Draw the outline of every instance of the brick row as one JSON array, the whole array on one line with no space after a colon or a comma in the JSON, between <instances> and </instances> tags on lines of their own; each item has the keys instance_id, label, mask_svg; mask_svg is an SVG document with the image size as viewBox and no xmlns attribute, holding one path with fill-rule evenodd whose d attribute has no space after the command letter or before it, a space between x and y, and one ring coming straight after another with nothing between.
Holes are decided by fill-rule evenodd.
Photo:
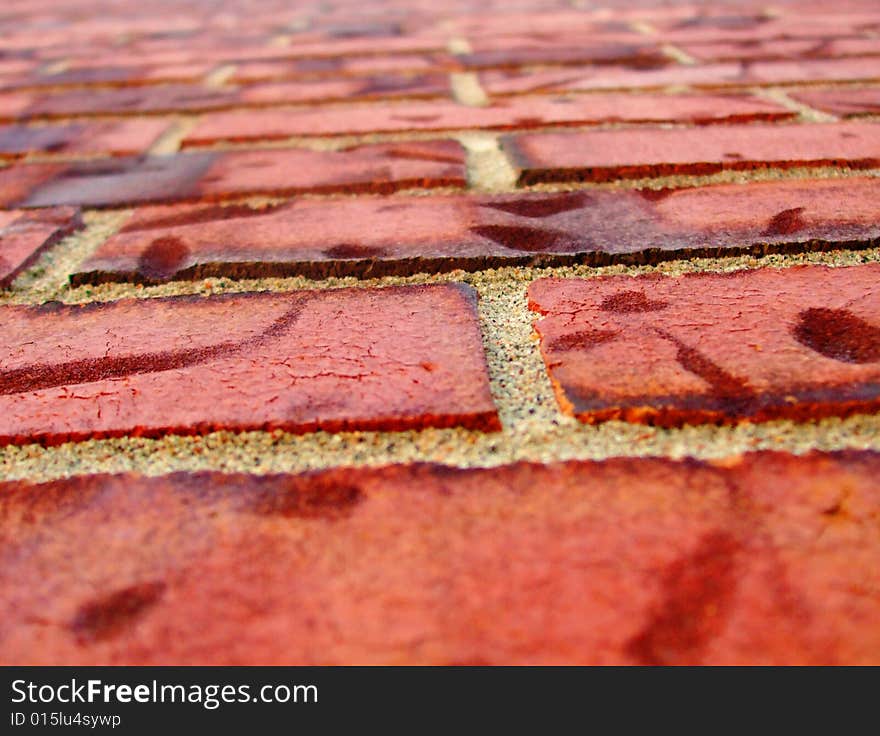
<instances>
[{"instance_id":1,"label":"brick row","mask_svg":"<svg viewBox=\"0 0 880 736\"><path fill-rule=\"evenodd\" d=\"M880 265L870 264L849 268L801 267L687 275L679 277L610 277L595 279L541 279L529 287L530 307L545 316L536 323L542 352L562 409L587 423L616 419L669 426L702 422L763 421L780 418L807 420L880 410Z\"/></svg>"},{"instance_id":2,"label":"brick row","mask_svg":"<svg viewBox=\"0 0 880 736\"><path fill-rule=\"evenodd\" d=\"M162 120L133 119L129 120L91 121L66 124L35 126L17 125L0 125L0 158L19 158L31 153L136 155L145 153L169 127L168 122Z\"/></svg>"},{"instance_id":3,"label":"brick row","mask_svg":"<svg viewBox=\"0 0 880 736\"><path fill-rule=\"evenodd\" d=\"M706 175L728 170L830 166L854 169L874 168L880 165L880 126L867 123L762 126L756 125L708 127L693 129L627 129L564 133L542 133L504 136L502 145L518 172L518 184L523 185L545 182L577 180L597 182L672 175Z\"/></svg>"},{"instance_id":4,"label":"brick row","mask_svg":"<svg viewBox=\"0 0 880 736\"><path fill-rule=\"evenodd\" d=\"M460 129L518 129L557 125L579 125L620 122L686 122L698 124L787 120L795 114L778 104L747 95L611 95L563 98L526 97L501 100L487 107L468 107L449 102L408 105L378 105L322 109L255 111L220 113L206 116L183 141L184 146L200 146L222 141L249 141L283 139L293 136L352 135L414 131L444 131Z\"/></svg>"},{"instance_id":5,"label":"brick row","mask_svg":"<svg viewBox=\"0 0 880 736\"><path fill-rule=\"evenodd\" d=\"M21 120L96 115L135 115L173 113L192 113L236 107L257 107L355 100L448 97L450 93L449 76L444 73L427 73L418 75L385 75L324 79L304 79L296 81L256 84L240 87L210 88L195 84L177 84L93 89L83 88L50 93L37 91L0 91L0 119Z\"/></svg>"},{"instance_id":6,"label":"brick row","mask_svg":"<svg viewBox=\"0 0 880 736\"><path fill-rule=\"evenodd\" d=\"M880 70L874 57L854 58L755 62L725 63L698 65L682 65L651 69L634 69L621 66L588 66L557 69L552 68L529 70L515 69L484 71L480 73L481 84L490 95L509 95L542 92L557 92L623 89L658 89L683 86L706 89L778 85L809 84L828 82L861 82L880 81Z\"/></svg>"},{"instance_id":7,"label":"brick row","mask_svg":"<svg viewBox=\"0 0 880 736\"><path fill-rule=\"evenodd\" d=\"M139 208L118 233L107 240L70 276L74 284L114 281L160 282L165 280L225 276L243 278L300 275L316 278L347 275L370 277L457 269L477 270L508 265L558 265L569 263L653 262L675 257L838 247L862 247L880 243L880 178L849 178L766 182L678 189L626 191L596 190L566 193L481 196L379 197L297 201L263 208L180 205ZM149 256L158 243L173 243L177 257L156 262Z\"/></svg>"},{"instance_id":8,"label":"brick row","mask_svg":"<svg viewBox=\"0 0 880 736\"><path fill-rule=\"evenodd\" d=\"M459 284L393 288L138 299L72 306L50 303L35 307L0 306L0 321L5 339L0 360L0 444L64 441L123 435L158 436L169 433L195 434L219 430L283 429L295 432L459 426L488 430L500 428L490 392L472 288ZM149 255L158 265L177 256L173 243L158 244Z\"/></svg>"},{"instance_id":9,"label":"brick row","mask_svg":"<svg viewBox=\"0 0 880 736\"><path fill-rule=\"evenodd\" d=\"M826 112L843 117L853 117L861 115L875 115L880 113L880 87L848 88L804 90L791 93L791 97L800 102Z\"/></svg>"},{"instance_id":10,"label":"brick row","mask_svg":"<svg viewBox=\"0 0 880 736\"><path fill-rule=\"evenodd\" d=\"M787 59L843 58L848 56L867 57L880 55L880 42L874 38L830 38L795 39L755 39L694 44L683 44L679 47L690 56L701 62L753 60L757 61Z\"/></svg>"},{"instance_id":11,"label":"brick row","mask_svg":"<svg viewBox=\"0 0 880 736\"><path fill-rule=\"evenodd\" d=\"M342 664L663 664L879 664L880 656L877 513L880 508L880 459L875 452L797 455L756 453L717 463L632 458L465 470L433 465L331 470L298 476L201 473L149 478L135 475L73 477L40 485L0 483L0 611L5 622L0 657L9 664L141 665Z\"/></svg>"},{"instance_id":12,"label":"brick row","mask_svg":"<svg viewBox=\"0 0 880 736\"><path fill-rule=\"evenodd\" d=\"M339 151L313 151L298 149L222 152L207 152L62 163L22 164L0 170L0 206L39 207L70 204L94 207L115 207L139 203L221 199L256 194L288 195L303 192L388 192L411 187L465 186L464 152L458 143L451 141L431 142L362 146Z\"/></svg>"}]
</instances>

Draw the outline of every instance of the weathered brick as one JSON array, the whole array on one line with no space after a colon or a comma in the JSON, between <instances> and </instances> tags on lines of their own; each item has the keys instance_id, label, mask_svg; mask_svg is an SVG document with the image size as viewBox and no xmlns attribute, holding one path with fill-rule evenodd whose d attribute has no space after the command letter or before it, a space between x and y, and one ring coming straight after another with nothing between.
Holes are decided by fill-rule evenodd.
<instances>
[{"instance_id":1,"label":"weathered brick","mask_svg":"<svg viewBox=\"0 0 880 736\"><path fill-rule=\"evenodd\" d=\"M234 73L230 78L230 83L248 83L285 80L306 77L334 77L342 75L362 76L406 72L422 72L459 66L449 54L405 54L390 56L347 56L311 59L270 59L244 62L236 64Z\"/></svg>"},{"instance_id":2,"label":"weathered brick","mask_svg":"<svg viewBox=\"0 0 880 736\"><path fill-rule=\"evenodd\" d=\"M665 425L701 422L763 421L778 418L806 420L880 409L880 265L872 264L848 268L802 267L688 275L680 277L611 277L589 280L542 279L529 288L530 307L546 316L537 323L543 354L562 409L588 423L614 419ZM779 227L797 214L780 213Z\"/></svg>"},{"instance_id":3,"label":"weathered brick","mask_svg":"<svg viewBox=\"0 0 880 736\"><path fill-rule=\"evenodd\" d=\"M679 129L634 129L563 133L530 134L503 137L503 145L519 174L519 184L573 180L600 181L680 174L706 175L726 170L747 170L804 166L836 166L856 169L880 166L880 127L869 123L840 123L767 126L754 125Z\"/></svg>"},{"instance_id":4,"label":"weathered brick","mask_svg":"<svg viewBox=\"0 0 880 736\"><path fill-rule=\"evenodd\" d=\"M69 208L45 209L38 212L10 211L0 211L0 287L8 286L20 272L32 264L43 250L82 225L78 211Z\"/></svg>"},{"instance_id":5,"label":"weathered brick","mask_svg":"<svg viewBox=\"0 0 880 736\"><path fill-rule=\"evenodd\" d=\"M880 114L880 86L870 88L833 88L809 90L803 90L789 93L791 97L812 107L844 117L850 117L865 114Z\"/></svg>"},{"instance_id":6,"label":"weathered brick","mask_svg":"<svg viewBox=\"0 0 880 736\"><path fill-rule=\"evenodd\" d=\"M464 154L460 145L452 140L363 146L339 151L313 151L298 149L277 149L258 151L208 152L50 164L19 165L0 170L0 205L36 207L71 204L95 207L109 207L137 203L212 200L255 194L292 194L302 192L388 192L410 187L461 186L465 184Z\"/></svg>"},{"instance_id":7,"label":"weathered brick","mask_svg":"<svg viewBox=\"0 0 880 736\"><path fill-rule=\"evenodd\" d=\"M803 16L772 18L756 14L750 17L694 17L667 23L660 22L653 24L662 41L673 43L716 42L739 40L752 41L763 39L797 39L801 38L822 39L838 36L854 36L880 27L880 15L855 16L833 13L820 16Z\"/></svg>"},{"instance_id":8,"label":"weathered brick","mask_svg":"<svg viewBox=\"0 0 880 736\"><path fill-rule=\"evenodd\" d=\"M880 79L880 72L873 58L830 59L754 62L730 62L700 65L673 66L656 69L633 69L622 67L589 66L559 69L511 70L493 70L481 72L480 77L483 86L490 95L504 95L540 92L554 92L620 89L654 89L684 85L700 89L735 88L768 85L824 82L869 81Z\"/></svg>"},{"instance_id":9,"label":"weathered brick","mask_svg":"<svg viewBox=\"0 0 880 736\"><path fill-rule=\"evenodd\" d=\"M655 43L630 44L622 43L600 43L584 41L567 45L552 43L523 47L497 48L484 50L476 49L474 53L463 55L459 58L464 66L470 68L516 67L529 65L552 64L579 65L588 63L602 65L621 65L629 67L648 67L665 66L671 62Z\"/></svg>"},{"instance_id":10,"label":"weathered brick","mask_svg":"<svg viewBox=\"0 0 880 736\"><path fill-rule=\"evenodd\" d=\"M135 65L117 66L92 66L66 69L55 73L35 73L19 76L4 88L11 89L21 89L47 87L82 86L97 84L118 86L167 83L196 83L211 71L213 64L188 63L177 65L154 67L143 67Z\"/></svg>"},{"instance_id":11,"label":"weathered brick","mask_svg":"<svg viewBox=\"0 0 880 736\"><path fill-rule=\"evenodd\" d=\"M390 288L125 300L68 307L53 302L39 307L0 306L4 338L0 391L0 443L57 442L93 437L281 428L292 431L460 426L490 430L498 429L498 419L490 394L472 288L456 284ZM156 243L144 260L157 272L172 266L181 255L173 240Z\"/></svg>"},{"instance_id":12,"label":"weathered brick","mask_svg":"<svg viewBox=\"0 0 880 736\"><path fill-rule=\"evenodd\" d=\"M293 136L355 134L427 130L486 129L511 129L561 125L577 125L623 121L630 122L690 122L700 124L757 120L781 120L793 117L793 113L777 104L746 95L593 95L564 98L514 98L498 101L488 107L468 107L449 102L401 106L378 105L289 111L229 112L206 116L184 140L184 146L198 146L220 141L243 141L283 139Z\"/></svg>"},{"instance_id":13,"label":"weathered brick","mask_svg":"<svg viewBox=\"0 0 880 736\"><path fill-rule=\"evenodd\" d=\"M257 84L240 88L236 96L241 105L275 105L368 99L421 98L446 97L450 95L449 75L445 73L415 75L379 75L371 77L344 77L328 79L303 79L298 81Z\"/></svg>"},{"instance_id":14,"label":"weathered brick","mask_svg":"<svg viewBox=\"0 0 880 736\"><path fill-rule=\"evenodd\" d=\"M134 120L92 121L59 125L35 126L16 125L0 126L0 157L17 158L32 153L74 153L124 155L144 153L168 128L168 121L141 119Z\"/></svg>"},{"instance_id":15,"label":"weathered brick","mask_svg":"<svg viewBox=\"0 0 880 736\"><path fill-rule=\"evenodd\" d=\"M798 180L666 190L605 191L487 196L380 197L298 201L265 208L176 205L138 209L120 232L103 243L70 277L75 284L108 281L156 281L213 276L249 277L303 275L315 278L345 275L367 277L462 269L473 270L508 265L558 265L568 263L652 262L682 256L869 246L880 242L880 180L873 178ZM175 242L183 256L160 274L145 267L144 256L156 242Z\"/></svg>"},{"instance_id":16,"label":"weathered brick","mask_svg":"<svg viewBox=\"0 0 880 736\"><path fill-rule=\"evenodd\" d=\"M229 108L238 102L238 91L234 89L210 89L196 85L185 85L179 84L154 86L105 89L79 89L52 93L32 94L26 105L20 100L0 101L0 112L9 104L15 114L15 119L52 118L97 114L134 115L198 111Z\"/></svg>"},{"instance_id":17,"label":"weathered brick","mask_svg":"<svg viewBox=\"0 0 880 736\"><path fill-rule=\"evenodd\" d=\"M427 465L332 470L298 476L179 474L151 478L133 475L73 477L39 485L17 482L0 484L0 511L4 532L0 553L0 610L5 624L0 656L6 664L170 664L177 665L332 664L880 664L880 592L875 581L880 558L876 519L880 503L880 459L874 452L795 455L759 452L715 463L649 458L464 469Z\"/></svg>"},{"instance_id":18,"label":"weathered brick","mask_svg":"<svg viewBox=\"0 0 880 736\"><path fill-rule=\"evenodd\" d=\"M680 48L690 56L702 62L740 60L767 60L809 58L839 58L847 56L873 56L880 55L880 44L876 39L864 38L812 38L810 39L755 39L735 41L722 41L704 44L683 44Z\"/></svg>"}]
</instances>

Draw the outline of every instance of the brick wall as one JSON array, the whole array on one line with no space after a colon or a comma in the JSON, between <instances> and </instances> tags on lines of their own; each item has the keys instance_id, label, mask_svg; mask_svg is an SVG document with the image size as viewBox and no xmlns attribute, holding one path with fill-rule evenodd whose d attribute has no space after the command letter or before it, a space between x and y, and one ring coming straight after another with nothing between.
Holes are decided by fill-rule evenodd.
<instances>
[{"instance_id":1,"label":"brick wall","mask_svg":"<svg viewBox=\"0 0 880 736\"><path fill-rule=\"evenodd\" d=\"M5 4L0 18L0 470L0 512L6 532L0 545L0 661L21 663L879 663L880 359L880 10L873 1L759 3L635 2L201 2L107 3L34 0Z\"/></svg>"}]
</instances>

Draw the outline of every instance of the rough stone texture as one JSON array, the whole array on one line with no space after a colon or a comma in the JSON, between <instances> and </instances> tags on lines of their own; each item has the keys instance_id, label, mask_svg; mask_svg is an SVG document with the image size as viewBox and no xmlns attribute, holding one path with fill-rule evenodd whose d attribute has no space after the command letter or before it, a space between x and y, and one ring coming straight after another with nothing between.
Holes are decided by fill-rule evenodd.
<instances>
[{"instance_id":1,"label":"rough stone texture","mask_svg":"<svg viewBox=\"0 0 880 736\"><path fill-rule=\"evenodd\" d=\"M491 396L475 311L475 295L469 286L444 284L372 290L347 290L153 299L73 306L50 303L37 307L0 306L0 322L5 339L0 388L0 443L57 442L103 436L203 433L223 428L238 430L283 428L292 431L460 426L491 430L500 428ZM160 241L144 256L150 267L158 271L173 265L179 255L174 242Z\"/></svg>"},{"instance_id":2,"label":"rough stone texture","mask_svg":"<svg viewBox=\"0 0 880 736\"><path fill-rule=\"evenodd\" d=\"M98 121L46 126L30 126L18 125L0 126L0 158L17 158L32 153L61 153L126 155L143 153L169 128L167 120L142 120Z\"/></svg>"},{"instance_id":3,"label":"rough stone texture","mask_svg":"<svg viewBox=\"0 0 880 736\"><path fill-rule=\"evenodd\" d=\"M810 106L839 116L846 117L861 115L875 115L880 113L880 87L870 88L837 88L806 90L791 93L792 97L796 100Z\"/></svg>"},{"instance_id":4,"label":"rough stone texture","mask_svg":"<svg viewBox=\"0 0 880 736\"><path fill-rule=\"evenodd\" d=\"M588 280L542 279L529 286L530 307L545 316L536 323L542 351L562 409L587 423L617 418L666 426L700 422L762 421L777 418L815 419L880 409L880 265L869 264L851 268L810 267L740 271L727 274L690 274L680 277L616 277Z\"/></svg>"},{"instance_id":5,"label":"rough stone texture","mask_svg":"<svg viewBox=\"0 0 880 736\"><path fill-rule=\"evenodd\" d=\"M652 459L512 465L486 470L458 470L433 464L337 470L300 476L181 474L155 478L122 475L82 477L38 485L0 483L0 613L0 658L7 664L700 664L879 664L880 656L877 513L880 508L880 458L874 453L791 455L764 452L713 464Z\"/></svg>"},{"instance_id":6,"label":"rough stone texture","mask_svg":"<svg viewBox=\"0 0 880 736\"><path fill-rule=\"evenodd\" d=\"M239 112L221 113L205 117L183 141L184 146L206 145L220 141L249 141L278 139L306 135L343 135L388 132L470 129L518 129L557 125L575 125L616 122L688 122L698 124L789 119L795 114L777 104L749 96L727 95L641 95L596 95L589 97L553 98L517 98L499 101L487 107L467 107L450 103L428 103L404 107L387 105L326 110Z\"/></svg>"},{"instance_id":7,"label":"rough stone texture","mask_svg":"<svg viewBox=\"0 0 880 736\"><path fill-rule=\"evenodd\" d=\"M70 208L54 208L37 212L15 211L0 211L0 287L9 286L16 276L33 263L42 251L82 225L78 211Z\"/></svg>"},{"instance_id":8,"label":"rough stone texture","mask_svg":"<svg viewBox=\"0 0 880 736\"><path fill-rule=\"evenodd\" d=\"M464 153L459 144L452 141L435 141L353 147L342 151L278 150L188 153L140 158L89 161L66 164L37 164L13 166L0 171L0 206L39 207L70 204L94 207L112 207L139 203L221 199L256 194L287 195L304 192L388 192L411 187L463 186L465 182Z\"/></svg>"},{"instance_id":9,"label":"rough stone texture","mask_svg":"<svg viewBox=\"0 0 880 736\"><path fill-rule=\"evenodd\" d=\"M513 195L356 198L300 201L263 208L178 205L140 208L119 232L100 246L70 277L75 284L120 281L152 282L211 276L250 278L297 275L319 278L347 275L366 277L531 264L650 262L688 254L715 255L727 252L869 246L880 241L880 180L871 178L769 182L667 190L601 191ZM144 256L159 242L174 242L182 255L161 274L145 265Z\"/></svg>"},{"instance_id":10,"label":"rough stone texture","mask_svg":"<svg viewBox=\"0 0 880 736\"><path fill-rule=\"evenodd\" d=\"M867 123L840 123L817 125L707 127L693 130L669 129L595 131L579 133L554 133L505 136L503 144L519 173L519 184L573 180L598 181L684 174L706 175L726 170L752 170L760 168L831 165L857 169L880 167L880 127Z\"/></svg>"}]
</instances>

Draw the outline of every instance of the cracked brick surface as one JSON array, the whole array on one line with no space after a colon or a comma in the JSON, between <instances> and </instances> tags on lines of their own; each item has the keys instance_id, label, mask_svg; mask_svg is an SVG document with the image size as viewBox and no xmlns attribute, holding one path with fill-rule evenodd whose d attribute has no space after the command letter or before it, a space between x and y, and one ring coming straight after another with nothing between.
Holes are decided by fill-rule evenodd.
<instances>
[{"instance_id":1,"label":"cracked brick surface","mask_svg":"<svg viewBox=\"0 0 880 736\"><path fill-rule=\"evenodd\" d=\"M6 339L0 375L0 443L57 442L103 436L201 433L219 429L284 429L301 432L318 429L398 429L429 426L462 426L492 430L498 428L476 321L474 292L464 285L435 285L369 290L226 295L212 298L182 297L69 306L51 303L36 307L0 306L0 323ZM177 257L173 242L154 247L148 258L157 270Z\"/></svg>"},{"instance_id":2,"label":"cracked brick surface","mask_svg":"<svg viewBox=\"0 0 880 736\"><path fill-rule=\"evenodd\" d=\"M513 465L467 471L432 465L336 470L299 476L176 474L164 477L96 476L36 484L0 483L0 511L4 532L0 548L0 607L4 623L0 657L5 663L153 664L641 664L877 664L880 659L877 513L880 508L880 460L875 452L824 455L751 454L719 464L651 459Z\"/></svg>"},{"instance_id":3,"label":"cracked brick surface","mask_svg":"<svg viewBox=\"0 0 880 736\"><path fill-rule=\"evenodd\" d=\"M301 201L264 208L177 205L141 208L70 276L75 284L109 281L153 282L210 276L252 277L302 275L317 278L345 275L366 277L514 265L548 265L575 262L651 262L680 255L840 246L867 246L880 241L880 179L816 180L727 185L672 190L602 191L491 196L401 197ZM150 267L148 253L160 242L174 242L181 256L160 273Z\"/></svg>"},{"instance_id":4,"label":"cracked brick surface","mask_svg":"<svg viewBox=\"0 0 880 736\"><path fill-rule=\"evenodd\" d=\"M690 274L680 277L612 277L589 280L542 279L529 286L530 307L545 316L536 323L543 354L562 409L588 423L616 418L661 425L703 422L759 421L782 417L803 419L880 409L880 265L870 264L851 268L801 267L779 270L766 268L721 274Z\"/></svg>"}]
</instances>

